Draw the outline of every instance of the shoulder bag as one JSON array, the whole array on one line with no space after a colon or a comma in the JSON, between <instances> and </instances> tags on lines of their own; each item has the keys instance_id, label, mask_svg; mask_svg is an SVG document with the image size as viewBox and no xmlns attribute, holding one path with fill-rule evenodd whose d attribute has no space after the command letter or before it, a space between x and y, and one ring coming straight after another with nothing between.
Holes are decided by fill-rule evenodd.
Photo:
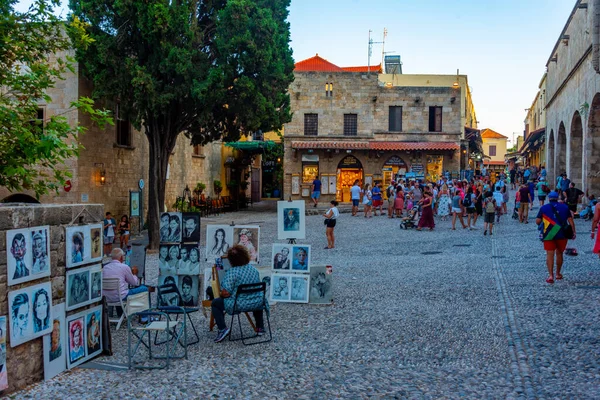
<instances>
[{"instance_id":1,"label":"shoulder bag","mask_svg":"<svg viewBox=\"0 0 600 400\"><path fill-rule=\"evenodd\" d=\"M557 221L561 227L562 230L565 237L565 238L570 240L573 239L574 235L573 229L571 225L567 222L566 226L560 217L555 207L556 206L552 206L555 218L557 219Z\"/></svg>"}]
</instances>

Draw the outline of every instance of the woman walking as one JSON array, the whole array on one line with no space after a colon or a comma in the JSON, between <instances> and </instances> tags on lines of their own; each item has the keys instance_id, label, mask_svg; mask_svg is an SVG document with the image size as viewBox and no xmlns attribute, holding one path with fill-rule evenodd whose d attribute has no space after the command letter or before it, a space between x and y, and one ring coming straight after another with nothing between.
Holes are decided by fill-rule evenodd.
<instances>
[{"instance_id":1,"label":"woman walking","mask_svg":"<svg viewBox=\"0 0 600 400\"><path fill-rule=\"evenodd\" d=\"M463 229L466 229L467 227L464 221L463 215L463 211L461 207L462 199L461 192L456 188L452 197L452 230L456 230L455 226L457 217L459 218Z\"/></svg>"},{"instance_id":2,"label":"woman walking","mask_svg":"<svg viewBox=\"0 0 600 400\"><path fill-rule=\"evenodd\" d=\"M364 186L363 191L363 203L364 217L366 218L370 218L372 217L371 212L372 214L372 193L370 189L370 184L366 183Z\"/></svg>"},{"instance_id":3,"label":"woman walking","mask_svg":"<svg viewBox=\"0 0 600 400\"><path fill-rule=\"evenodd\" d=\"M433 213L432 202L432 197L431 193L426 189L423 193L423 198L419 203L421 206L421 216L418 225L417 230L421 231L423 227L427 227L431 231L434 229L435 225Z\"/></svg>"},{"instance_id":4,"label":"woman walking","mask_svg":"<svg viewBox=\"0 0 600 400\"><path fill-rule=\"evenodd\" d=\"M326 227L326 235L328 244L324 249L332 249L335 247L335 243L334 228L335 228L337 219L339 215L339 211L337 208L338 202L334 200L330 202L331 206L330 209L323 215L325 219L324 223Z\"/></svg>"},{"instance_id":5,"label":"woman walking","mask_svg":"<svg viewBox=\"0 0 600 400\"><path fill-rule=\"evenodd\" d=\"M404 203L404 195L405 197L404 191L402 185L399 184L396 189L396 197L394 203L394 205L396 217L402 217L403 215Z\"/></svg>"},{"instance_id":6,"label":"woman walking","mask_svg":"<svg viewBox=\"0 0 600 400\"><path fill-rule=\"evenodd\" d=\"M446 221L449 215L450 211L451 200L449 195L448 186L444 184L441 189L438 201L438 206L437 215L442 218L440 220Z\"/></svg>"},{"instance_id":7,"label":"woman walking","mask_svg":"<svg viewBox=\"0 0 600 400\"><path fill-rule=\"evenodd\" d=\"M474 227L476 227L476 223L478 219L482 214L483 216L483 197L482 193L483 186L478 184L474 192L475 196L475 210L474 219L472 225Z\"/></svg>"}]
</instances>

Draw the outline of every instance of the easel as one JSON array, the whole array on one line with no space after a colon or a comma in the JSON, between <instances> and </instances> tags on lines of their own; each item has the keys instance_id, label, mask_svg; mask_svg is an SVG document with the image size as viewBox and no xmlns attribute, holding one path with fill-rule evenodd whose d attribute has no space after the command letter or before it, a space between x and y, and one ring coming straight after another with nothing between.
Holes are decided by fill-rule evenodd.
<instances>
[{"instance_id":1,"label":"easel","mask_svg":"<svg viewBox=\"0 0 600 400\"><path fill-rule=\"evenodd\" d=\"M211 287L213 288L213 292L214 298L219 298L221 289L220 284L217 267L215 264L212 268L212 272ZM212 308L211 310L209 326L209 331L213 331L213 329L216 324L214 317L212 313ZM250 316L248 312L244 312L244 313L250 324L252 328L256 333L257 329L254 322ZM212 300L202 300L202 307L211 307L212 303Z\"/></svg>"}]
</instances>

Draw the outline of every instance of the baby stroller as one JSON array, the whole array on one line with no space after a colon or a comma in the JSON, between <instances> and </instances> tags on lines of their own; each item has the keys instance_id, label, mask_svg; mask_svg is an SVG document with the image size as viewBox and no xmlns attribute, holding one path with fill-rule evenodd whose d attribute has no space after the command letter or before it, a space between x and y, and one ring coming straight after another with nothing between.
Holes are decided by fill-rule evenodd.
<instances>
[{"instance_id":1,"label":"baby stroller","mask_svg":"<svg viewBox=\"0 0 600 400\"><path fill-rule=\"evenodd\" d=\"M402 219L400 223L400 228L406 230L417 227L418 225L418 211L416 207L415 207L408 212L408 216Z\"/></svg>"},{"instance_id":2,"label":"baby stroller","mask_svg":"<svg viewBox=\"0 0 600 400\"><path fill-rule=\"evenodd\" d=\"M515 205L512 216L512 219L519 219L519 215L518 212L520 204L515 199Z\"/></svg>"}]
</instances>

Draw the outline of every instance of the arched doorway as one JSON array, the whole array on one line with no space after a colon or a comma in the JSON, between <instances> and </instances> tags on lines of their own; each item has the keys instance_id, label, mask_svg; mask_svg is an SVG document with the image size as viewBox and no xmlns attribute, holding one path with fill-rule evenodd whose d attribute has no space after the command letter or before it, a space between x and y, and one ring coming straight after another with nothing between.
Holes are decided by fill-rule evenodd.
<instances>
[{"instance_id":1,"label":"arched doorway","mask_svg":"<svg viewBox=\"0 0 600 400\"><path fill-rule=\"evenodd\" d=\"M587 168L586 179L587 183L586 187L589 191L590 194L600 195L600 170L597 165L600 165L600 93L597 93L594 97L589 112L588 139L586 143L588 157L587 158Z\"/></svg>"},{"instance_id":2,"label":"arched doorway","mask_svg":"<svg viewBox=\"0 0 600 400\"><path fill-rule=\"evenodd\" d=\"M583 135L582 120L578 111L576 111L573 117L571 125L569 160L569 174L568 178L580 189L582 186L582 165L583 143Z\"/></svg>"},{"instance_id":3,"label":"arched doorway","mask_svg":"<svg viewBox=\"0 0 600 400\"><path fill-rule=\"evenodd\" d=\"M554 187L556 180L556 174L554 162L555 162L555 138L554 131L550 129L550 133L547 140L548 147L547 154L547 163L545 166L546 168L548 181L551 187Z\"/></svg>"},{"instance_id":4,"label":"arched doorway","mask_svg":"<svg viewBox=\"0 0 600 400\"><path fill-rule=\"evenodd\" d=\"M31 196L26 194L19 193L17 194L13 194L8 196L1 201L3 203L22 203L37 204L41 204L38 200Z\"/></svg>"},{"instance_id":5,"label":"arched doorway","mask_svg":"<svg viewBox=\"0 0 600 400\"><path fill-rule=\"evenodd\" d=\"M336 200L344 202L350 202L351 200L350 189L357 179L361 184L363 181L363 167L361 162L354 155L347 155L338 163L337 171Z\"/></svg>"},{"instance_id":6,"label":"arched doorway","mask_svg":"<svg viewBox=\"0 0 600 400\"><path fill-rule=\"evenodd\" d=\"M396 179L398 177L404 177L408 170L408 166L400 156L394 155L387 159L382 168L383 183L383 187L388 187L392 179Z\"/></svg>"},{"instance_id":7,"label":"arched doorway","mask_svg":"<svg viewBox=\"0 0 600 400\"><path fill-rule=\"evenodd\" d=\"M563 122L561 122L559 126L557 137L557 141L555 159L555 177L563 173L566 173L566 155L567 151L566 140L566 130Z\"/></svg>"}]
</instances>

